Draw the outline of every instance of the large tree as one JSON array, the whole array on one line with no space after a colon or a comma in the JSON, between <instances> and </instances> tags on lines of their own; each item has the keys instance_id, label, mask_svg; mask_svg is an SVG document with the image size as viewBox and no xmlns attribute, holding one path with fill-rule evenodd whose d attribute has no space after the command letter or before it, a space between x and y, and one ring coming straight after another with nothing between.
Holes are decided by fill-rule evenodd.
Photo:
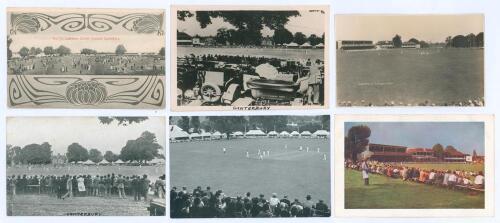
<instances>
[{"instance_id":1,"label":"large tree","mask_svg":"<svg viewBox=\"0 0 500 223\"><path fill-rule=\"evenodd\" d=\"M30 50L30 49L26 47L22 47L19 51L19 55L24 58L28 56L29 56Z\"/></svg>"},{"instance_id":2,"label":"large tree","mask_svg":"<svg viewBox=\"0 0 500 223\"><path fill-rule=\"evenodd\" d=\"M109 162L111 163L116 162L119 158L120 157L116 154L115 154L111 151L106 151L104 155L104 159Z\"/></svg>"},{"instance_id":3,"label":"large tree","mask_svg":"<svg viewBox=\"0 0 500 223\"><path fill-rule=\"evenodd\" d=\"M293 35L290 31L285 28L281 28L274 31L273 40L274 43L277 44L287 44L292 42L293 40Z\"/></svg>"},{"instance_id":4,"label":"large tree","mask_svg":"<svg viewBox=\"0 0 500 223\"><path fill-rule=\"evenodd\" d=\"M178 120L177 125L182 129L185 131L189 131L190 125L189 126L190 120L188 116L180 116L182 117Z\"/></svg>"},{"instance_id":5,"label":"large tree","mask_svg":"<svg viewBox=\"0 0 500 223\"><path fill-rule=\"evenodd\" d=\"M158 144L155 134L147 131L144 131L140 137L134 140L128 140L126 144L122 149L120 154L120 158L124 161L136 161L140 163L146 163L154 158L159 156L159 150L162 149L162 146Z\"/></svg>"},{"instance_id":6,"label":"large tree","mask_svg":"<svg viewBox=\"0 0 500 223\"><path fill-rule=\"evenodd\" d=\"M43 51L46 56L55 54L55 51L53 47L51 46L46 46L48 47L44 47Z\"/></svg>"},{"instance_id":7,"label":"large tree","mask_svg":"<svg viewBox=\"0 0 500 223\"><path fill-rule=\"evenodd\" d=\"M202 29L207 27L210 24L212 24L212 19L216 19L219 18L235 27L236 29L232 38L235 42L235 44L260 45L262 36L262 29L266 27L272 30L283 29L291 17L300 16L299 11L269 11L265 10L259 11L248 10L240 11L197 11L193 13L188 11L177 11L177 19L183 21L187 18L194 16Z\"/></svg>"},{"instance_id":8,"label":"large tree","mask_svg":"<svg viewBox=\"0 0 500 223\"><path fill-rule=\"evenodd\" d=\"M88 159L95 163L98 163L102 161L103 160L103 156L101 152L99 150L95 149L90 149L88 153Z\"/></svg>"},{"instance_id":9,"label":"large tree","mask_svg":"<svg viewBox=\"0 0 500 223\"><path fill-rule=\"evenodd\" d=\"M50 144L46 142L45 142L41 144L30 144L23 147L21 151L22 163L29 164L47 164L51 163L51 159L52 153Z\"/></svg>"},{"instance_id":10,"label":"large tree","mask_svg":"<svg viewBox=\"0 0 500 223\"><path fill-rule=\"evenodd\" d=\"M57 54L59 54L61 56L67 55L71 54L71 49L63 45L60 46L55 50Z\"/></svg>"},{"instance_id":11,"label":"large tree","mask_svg":"<svg viewBox=\"0 0 500 223\"><path fill-rule=\"evenodd\" d=\"M308 37L308 39L309 43L313 46L317 45L321 43L322 43L322 38L317 36L318 35L312 34Z\"/></svg>"},{"instance_id":12,"label":"large tree","mask_svg":"<svg viewBox=\"0 0 500 223\"><path fill-rule=\"evenodd\" d=\"M345 151L345 157L348 158L352 159L354 161L358 160L357 159L357 155L362 152L369 144L369 138L371 135L371 130L368 126L362 125L358 125L360 126L354 126L349 129L348 132L346 140Z\"/></svg>"},{"instance_id":13,"label":"large tree","mask_svg":"<svg viewBox=\"0 0 500 223\"><path fill-rule=\"evenodd\" d=\"M124 45L123 44L119 44L116 48L115 50L115 54L120 55L124 55L127 51Z\"/></svg>"},{"instance_id":14,"label":"large tree","mask_svg":"<svg viewBox=\"0 0 500 223\"><path fill-rule=\"evenodd\" d=\"M438 143L439 144L435 144L432 148L434 155L440 160L442 160L444 156L444 149L442 145Z\"/></svg>"},{"instance_id":15,"label":"large tree","mask_svg":"<svg viewBox=\"0 0 500 223\"><path fill-rule=\"evenodd\" d=\"M477 34L476 37L477 46L480 47L484 47L484 34L485 33L481 32Z\"/></svg>"},{"instance_id":16,"label":"large tree","mask_svg":"<svg viewBox=\"0 0 500 223\"><path fill-rule=\"evenodd\" d=\"M68 158L68 162L74 162L76 163L81 161L85 161L89 159L89 154L86 148L75 142L68 146L66 156Z\"/></svg>"},{"instance_id":17,"label":"large tree","mask_svg":"<svg viewBox=\"0 0 500 223\"><path fill-rule=\"evenodd\" d=\"M298 32L294 34L294 42L300 45L304 44L307 40L307 39L306 35L301 32Z\"/></svg>"},{"instance_id":18,"label":"large tree","mask_svg":"<svg viewBox=\"0 0 500 223\"><path fill-rule=\"evenodd\" d=\"M403 44L402 40L401 35L400 37L397 33L392 39L394 47L397 48L401 48L402 46L402 42Z\"/></svg>"},{"instance_id":19,"label":"large tree","mask_svg":"<svg viewBox=\"0 0 500 223\"><path fill-rule=\"evenodd\" d=\"M195 132L199 131L200 125L200 121L199 116L191 116L189 126L190 124L190 127L194 129Z\"/></svg>"}]
</instances>

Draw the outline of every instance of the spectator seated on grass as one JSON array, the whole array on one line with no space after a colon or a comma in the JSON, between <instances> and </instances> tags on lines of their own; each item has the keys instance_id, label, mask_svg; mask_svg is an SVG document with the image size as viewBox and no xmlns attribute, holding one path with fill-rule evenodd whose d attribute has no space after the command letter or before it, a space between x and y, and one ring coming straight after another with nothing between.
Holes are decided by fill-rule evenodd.
<instances>
[{"instance_id":1,"label":"spectator seated on grass","mask_svg":"<svg viewBox=\"0 0 500 223\"><path fill-rule=\"evenodd\" d=\"M441 170L418 168L405 166L402 164L386 163L375 161L369 161L368 164L371 173L382 175L393 178L400 179L404 181L411 181L423 184L447 188L452 190L459 189L463 189L481 192L484 192L484 183L485 179L482 171L475 172L458 170ZM360 162L355 162L348 160L344 162L345 168L361 171L360 166Z\"/></svg>"}]
</instances>

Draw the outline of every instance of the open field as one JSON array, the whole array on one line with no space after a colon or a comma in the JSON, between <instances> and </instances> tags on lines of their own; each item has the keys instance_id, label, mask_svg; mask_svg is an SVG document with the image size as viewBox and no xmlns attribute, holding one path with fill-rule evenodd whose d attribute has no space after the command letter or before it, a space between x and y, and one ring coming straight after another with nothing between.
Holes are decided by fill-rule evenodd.
<instances>
[{"instance_id":1,"label":"open field","mask_svg":"<svg viewBox=\"0 0 500 223\"><path fill-rule=\"evenodd\" d=\"M277 58L281 59L302 60L306 60L310 58L313 61L317 59L324 61L325 59L324 53L324 49L298 49L276 48L252 48L234 47L230 48L216 47L199 47L181 46L177 46L177 57L184 57L191 54L198 55L205 55L209 54L216 55L247 56L260 57Z\"/></svg>"},{"instance_id":2,"label":"open field","mask_svg":"<svg viewBox=\"0 0 500 223\"><path fill-rule=\"evenodd\" d=\"M474 164L454 163L404 163L404 165L408 167L412 167L421 168L429 170L433 169L440 170L457 170L473 172L483 171L484 173L484 164Z\"/></svg>"},{"instance_id":3,"label":"open field","mask_svg":"<svg viewBox=\"0 0 500 223\"><path fill-rule=\"evenodd\" d=\"M345 209L440 209L479 209L484 208L484 193L481 193L473 195L466 192L452 190L435 186L425 185L413 182L409 182L374 174L370 174L370 186L364 186L361 172L349 169L345 169Z\"/></svg>"},{"instance_id":4,"label":"open field","mask_svg":"<svg viewBox=\"0 0 500 223\"><path fill-rule=\"evenodd\" d=\"M247 192L251 192L254 197L262 193L268 199L274 191L280 199L286 194L291 199L305 200L306 195L310 194L315 202L322 198L330 207L330 159L329 139L282 139L262 138L260 139L243 139L170 143L170 185L179 188L186 185L188 191L192 191L196 186L210 186L213 191L220 189L229 196L243 195ZM270 150L270 155L261 160L257 157L258 149ZM323 161L323 154L327 154L327 160ZM222 151L223 147L227 148L226 155ZM299 151L299 146L303 146L304 151ZM246 150L251 155L246 159ZM306 152L307 145L311 151ZM316 152L319 146L320 152Z\"/></svg>"},{"instance_id":5,"label":"open field","mask_svg":"<svg viewBox=\"0 0 500 223\"><path fill-rule=\"evenodd\" d=\"M121 174L125 176L139 175L141 176L147 173L149 180L156 180L161 175L165 174L165 165L149 166L86 166L80 165L76 166L72 165L56 167L47 165L43 166L35 166L30 168L26 167L7 167L7 176L16 175L45 175L43 176L52 175L57 175L57 176L69 174L70 175L93 175L91 176L100 175L105 175L114 173L117 174Z\"/></svg>"},{"instance_id":6,"label":"open field","mask_svg":"<svg viewBox=\"0 0 500 223\"><path fill-rule=\"evenodd\" d=\"M361 100L365 101L365 106L369 103L376 105L384 105L384 103L394 101L396 105L418 104L427 101L437 104L462 102L484 97L484 49L399 49L394 50L337 51L337 103L349 101L354 105L362 105Z\"/></svg>"},{"instance_id":7,"label":"open field","mask_svg":"<svg viewBox=\"0 0 500 223\"><path fill-rule=\"evenodd\" d=\"M90 214L96 214L104 216L149 216L149 212L146 208L149 207L149 202L140 201L135 203L130 195L127 199L120 199L116 197L110 198L88 197L76 197L63 200L55 197L50 197L46 195L18 195L14 198L9 196L7 199L7 208L8 216L62 216L70 214L77 214L81 213Z\"/></svg>"}]
</instances>

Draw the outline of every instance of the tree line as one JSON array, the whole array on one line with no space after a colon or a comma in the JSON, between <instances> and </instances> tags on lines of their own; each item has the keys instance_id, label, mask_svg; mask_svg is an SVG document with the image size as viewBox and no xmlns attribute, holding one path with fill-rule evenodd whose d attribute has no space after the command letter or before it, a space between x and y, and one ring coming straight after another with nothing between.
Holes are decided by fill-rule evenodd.
<instances>
[{"instance_id":1,"label":"tree line","mask_svg":"<svg viewBox=\"0 0 500 223\"><path fill-rule=\"evenodd\" d=\"M103 160L110 162L114 162L120 159L125 162L135 161L141 163L146 163L155 158L164 158L159 152L163 147L158 144L155 134L147 131L144 131L138 139L128 140L125 146L121 149L120 154L116 154L111 151L106 151L104 154L99 150L95 148L86 148L75 141L67 147L67 151L65 155L68 163L74 162L75 163L89 160L95 163L99 163ZM23 147L7 145L7 165L18 164L51 164L53 155L52 146L47 142L40 144L33 143Z\"/></svg>"},{"instance_id":2,"label":"tree line","mask_svg":"<svg viewBox=\"0 0 500 223\"><path fill-rule=\"evenodd\" d=\"M476 35L472 33L469 34L464 36L465 35L448 36L445 41L445 43L446 47L463 48L480 47L484 47L484 34L485 33L481 32Z\"/></svg>"},{"instance_id":3,"label":"tree line","mask_svg":"<svg viewBox=\"0 0 500 223\"><path fill-rule=\"evenodd\" d=\"M263 37L262 33L259 32L252 35L248 30L240 30L223 28L219 28L216 35L214 39L217 44L224 45L253 45L258 46L262 45ZM304 33L300 32L292 33L287 29L283 27L275 30L273 35L271 38L274 45L280 44L280 45L289 43L294 42L301 45L307 42L314 46L324 42L324 32L322 36L318 36L312 33L308 38Z\"/></svg>"},{"instance_id":4,"label":"tree line","mask_svg":"<svg viewBox=\"0 0 500 223\"><path fill-rule=\"evenodd\" d=\"M195 132L200 132L202 129L208 132L213 132L217 131L230 135L232 132L256 129L260 129L265 132L276 131L309 131L312 133L317 130L328 130L330 127L330 121L329 116L325 115L326 116L209 116L200 121L200 116L192 116L170 117L170 124L179 126L181 128L186 131Z\"/></svg>"},{"instance_id":5,"label":"tree line","mask_svg":"<svg viewBox=\"0 0 500 223\"><path fill-rule=\"evenodd\" d=\"M177 19L184 22L186 19L194 16L202 29L213 23L212 19L220 18L235 27L230 29L222 28L218 29L215 39L217 44L242 45L253 45L260 46L263 40L262 31L265 26L274 31L273 40L274 44L283 44L293 42L301 45L308 41L312 45L316 45L324 41L324 34L320 37L314 34L308 37L304 34L300 32L293 34L284 27L289 22L290 18L300 16L299 11L276 11L254 10L244 10L240 11L198 11L194 12L188 11L177 11ZM317 13L324 13L322 10Z\"/></svg>"},{"instance_id":6,"label":"tree line","mask_svg":"<svg viewBox=\"0 0 500 223\"><path fill-rule=\"evenodd\" d=\"M55 48L51 46L47 46L43 48L43 50L39 47L30 47L23 46L18 52L21 57L24 58L32 56L33 57L38 55L42 53L46 56L56 56L54 55L63 56L68 55L72 53L70 48L63 45L58 46L60 47ZM123 55L128 51L123 44L118 44L115 49L115 55ZM90 55L99 53L96 49L84 48L80 50L80 54L85 55ZM12 58L12 52L9 47L12 41L9 37L8 42L8 59ZM158 55L163 56L165 55L165 47L163 47L158 51Z\"/></svg>"},{"instance_id":7,"label":"tree line","mask_svg":"<svg viewBox=\"0 0 500 223\"><path fill-rule=\"evenodd\" d=\"M480 47L484 47L484 34L485 33L481 32L476 35L472 33L465 35L448 36L445 40L444 44L446 47L463 48ZM397 33L392 39L392 43L394 48L400 48L403 46L403 42L402 37ZM431 43L421 40L414 38L410 38L407 42L418 44L420 45L420 48L426 48L430 47ZM444 43L439 43L442 44Z\"/></svg>"}]
</instances>

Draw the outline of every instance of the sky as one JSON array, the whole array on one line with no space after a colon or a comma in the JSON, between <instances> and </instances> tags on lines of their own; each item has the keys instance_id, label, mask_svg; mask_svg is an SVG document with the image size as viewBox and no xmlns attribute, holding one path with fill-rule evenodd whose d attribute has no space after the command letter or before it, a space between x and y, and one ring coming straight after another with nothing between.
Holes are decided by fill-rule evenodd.
<instances>
[{"instance_id":1,"label":"sky","mask_svg":"<svg viewBox=\"0 0 500 223\"><path fill-rule=\"evenodd\" d=\"M317 36L321 36L325 31L325 27L327 20L327 14L323 14L319 12L299 11L301 15L296 17L290 17L288 22L284 27L293 33L297 32L301 32L308 36L312 34L316 34ZM199 24L196 20L195 15L182 21L177 20L177 26L179 31L184 32L192 36L196 35L205 36L212 36L216 35L218 29L223 27L229 29L235 27L230 24L226 22L221 18L212 19L212 24L208 25L206 28L202 29ZM264 36L272 36L274 32L266 27L261 31Z\"/></svg>"},{"instance_id":2,"label":"sky","mask_svg":"<svg viewBox=\"0 0 500 223\"><path fill-rule=\"evenodd\" d=\"M119 153L128 140L137 138L145 131L149 131L155 134L159 144L165 148L165 140L166 136L165 129L165 122L164 118L158 117L150 117L145 121L125 126L118 126L116 121L106 125L100 123L97 117L12 117L7 119L7 144L23 147L23 146L34 143L40 144L44 142L49 142L52 146L53 154L65 154L69 145L74 142L77 142L84 147L88 149L95 148L103 152L109 150L115 153Z\"/></svg>"},{"instance_id":3,"label":"sky","mask_svg":"<svg viewBox=\"0 0 500 223\"><path fill-rule=\"evenodd\" d=\"M139 34L122 28L122 23L113 26L112 30L105 32L99 32L93 31L87 28L80 31L72 32L63 31L61 27L73 20L67 20L68 22L62 22L58 25L53 25L44 31L33 34L24 34L20 32L10 35L13 41L10 48L13 52L18 52L21 48L25 46L29 48L34 47L38 47L42 49L47 46L57 47L63 45L70 48L72 52L79 52L83 48L95 49L99 52L114 52L118 44L123 44L129 53L157 53L161 48L165 46L165 36L156 34ZM159 15L164 12L161 10L135 10L131 11L123 10L101 9L85 9L85 13L91 14L93 13L104 14L108 14L116 16L122 16L133 13L143 13ZM71 13L82 13L80 8L78 12L73 9L34 9L32 10L26 10L21 12L33 12L42 13L53 16ZM8 16L19 12L10 10ZM11 29L10 16L8 18L9 30ZM80 20L74 19L75 22Z\"/></svg>"},{"instance_id":4,"label":"sky","mask_svg":"<svg viewBox=\"0 0 500 223\"><path fill-rule=\"evenodd\" d=\"M397 33L402 37L403 41L407 41L412 38L429 42L444 42L447 36L464 35L471 33L477 34L484 31L484 17L480 14L466 14L462 15L335 15L335 26L336 40L370 40L374 41L391 40Z\"/></svg>"},{"instance_id":5,"label":"sky","mask_svg":"<svg viewBox=\"0 0 500 223\"><path fill-rule=\"evenodd\" d=\"M449 145L453 146L460 151L465 153L472 154L474 149L480 155L484 155L485 148L484 135L484 122L368 122L364 123L354 122L345 123L345 133L353 126L362 124L370 127L371 131L371 135L369 139L371 143L394 145L423 148L432 148L433 145L440 143L445 147Z\"/></svg>"}]
</instances>

